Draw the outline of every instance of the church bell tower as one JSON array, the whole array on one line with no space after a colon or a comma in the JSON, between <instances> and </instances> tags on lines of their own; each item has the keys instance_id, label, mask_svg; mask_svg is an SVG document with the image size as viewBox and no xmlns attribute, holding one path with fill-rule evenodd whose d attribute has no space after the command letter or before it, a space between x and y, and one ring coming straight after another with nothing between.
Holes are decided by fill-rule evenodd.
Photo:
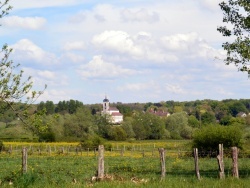
<instances>
[{"instance_id":1,"label":"church bell tower","mask_svg":"<svg viewBox=\"0 0 250 188\"><path fill-rule=\"evenodd\" d=\"M107 96L105 96L105 99L103 101L103 112L106 113L107 113L107 112L109 109L109 99L108 101Z\"/></svg>"}]
</instances>

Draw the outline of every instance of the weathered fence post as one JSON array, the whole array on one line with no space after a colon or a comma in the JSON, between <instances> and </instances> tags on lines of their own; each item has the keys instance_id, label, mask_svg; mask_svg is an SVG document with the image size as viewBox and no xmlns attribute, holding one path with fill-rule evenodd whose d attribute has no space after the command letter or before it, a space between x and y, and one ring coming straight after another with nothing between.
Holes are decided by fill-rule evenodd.
<instances>
[{"instance_id":1,"label":"weathered fence post","mask_svg":"<svg viewBox=\"0 0 250 188\"><path fill-rule=\"evenodd\" d=\"M9 152L10 155L12 152L12 145L10 145Z\"/></svg>"},{"instance_id":2,"label":"weathered fence post","mask_svg":"<svg viewBox=\"0 0 250 188\"><path fill-rule=\"evenodd\" d=\"M51 156L51 146L49 144L48 149L49 156Z\"/></svg>"},{"instance_id":3,"label":"weathered fence post","mask_svg":"<svg viewBox=\"0 0 250 188\"><path fill-rule=\"evenodd\" d=\"M223 151L223 144L219 144L219 155L217 155L217 159L219 168L219 175L220 179L224 179L225 178L224 167L223 154L224 156Z\"/></svg>"},{"instance_id":4,"label":"weathered fence post","mask_svg":"<svg viewBox=\"0 0 250 188\"><path fill-rule=\"evenodd\" d=\"M41 155L41 147L39 146L38 150L38 154Z\"/></svg>"},{"instance_id":5,"label":"weathered fence post","mask_svg":"<svg viewBox=\"0 0 250 188\"><path fill-rule=\"evenodd\" d=\"M145 156L145 151L143 149L142 154L143 159Z\"/></svg>"},{"instance_id":6,"label":"weathered fence post","mask_svg":"<svg viewBox=\"0 0 250 188\"><path fill-rule=\"evenodd\" d=\"M165 149L163 148L159 148L158 150L160 155L161 167L161 179L164 179L165 177L166 172L165 161Z\"/></svg>"},{"instance_id":7,"label":"weathered fence post","mask_svg":"<svg viewBox=\"0 0 250 188\"><path fill-rule=\"evenodd\" d=\"M239 178L238 165L238 157L239 149L237 147L233 147L231 148L232 150L232 176L236 178Z\"/></svg>"},{"instance_id":8,"label":"weathered fence post","mask_svg":"<svg viewBox=\"0 0 250 188\"><path fill-rule=\"evenodd\" d=\"M198 179L199 180L200 180L200 176L198 162L198 149L196 148L194 148L194 154L195 168L196 175Z\"/></svg>"},{"instance_id":9,"label":"weathered fence post","mask_svg":"<svg viewBox=\"0 0 250 188\"><path fill-rule=\"evenodd\" d=\"M123 158L124 154L124 149L121 149L121 155Z\"/></svg>"},{"instance_id":10,"label":"weathered fence post","mask_svg":"<svg viewBox=\"0 0 250 188\"><path fill-rule=\"evenodd\" d=\"M104 176L104 147L103 145L99 145L98 152L99 156L98 163L98 180L103 180Z\"/></svg>"},{"instance_id":11,"label":"weathered fence post","mask_svg":"<svg viewBox=\"0 0 250 188\"><path fill-rule=\"evenodd\" d=\"M28 156L27 152L27 148L25 146L22 150L22 170L23 174L26 173L27 173L27 154Z\"/></svg>"}]
</instances>

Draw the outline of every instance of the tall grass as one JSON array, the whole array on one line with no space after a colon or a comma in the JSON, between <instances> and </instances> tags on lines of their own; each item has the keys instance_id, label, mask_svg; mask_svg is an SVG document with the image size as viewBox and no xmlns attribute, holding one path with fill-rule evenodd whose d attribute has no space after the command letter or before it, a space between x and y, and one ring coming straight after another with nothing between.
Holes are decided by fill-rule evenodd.
<instances>
[{"instance_id":1,"label":"tall grass","mask_svg":"<svg viewBox=\"0 0 250 188\"><path fill-rule=\"evenodd\" d=\"M113 151L105 151L105 171L107 178L102 182L92 182L91 178L96 175L98 156L92 151L87 156L87 151L77 154L73 151L70 153L61 154L55 153L49 156L45 151L40 155L36 152L28 155L28 171L25 175L21 173L21 154L20 150L11 154L4 152L0 153L0 175L1 187L9 187L10 182L15 187L40 187L44 188L63 187L67 188L74 187L119 187L123 188L134 187L146 187L150 188L169 187L173 188L188 187L249 187L250 181L250 158L239 158L239 169L240 179L235 179L231 177L231 158L224 158L226 179L224 180L219 180L218 175L218 167L216 158L200 158L199 161L201 180L197 180L194 170L194 162L193 158L185 154L179 155L180 150L190 150L187 142L179 141L160 141L156 142L152 141L144 142L112 142ZM158 146L168 148L166 154L166 178L161 181L160 179L161 172L159 155L157 150ZM14 149L17 145L20 148L27 143L10 143ZM120 152L123 147L127 148L122 157ZM61 143L55 143L56 146L66 146ZM130 150L129 147L134 147L138 150ZM72 148L75 143L68 143ZM51 147L55 146L51 142ZM47 143L43 145L46 148Z\"/></svg>"}]
</instances>

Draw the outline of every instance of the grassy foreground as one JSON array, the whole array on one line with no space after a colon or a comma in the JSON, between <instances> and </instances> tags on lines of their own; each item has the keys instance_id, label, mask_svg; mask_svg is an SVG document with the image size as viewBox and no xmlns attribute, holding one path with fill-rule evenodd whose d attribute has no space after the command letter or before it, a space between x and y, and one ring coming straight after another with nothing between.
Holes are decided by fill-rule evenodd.
<instances>
[{"instance_id":1,"label":"grassy foreground","mask_svg":"<svg viewBox=\"0 0 250 188\"><path fill-rule=\"evenodd\" d=\"M231 177L231 158L224 158L226 179L222 180L218 180L218 166L215 158L203 158L199 160L201 180L197 180L194 171L194 161L192 157L185 156L185 154L180 152L189 149L186 142L175 141L163 141L153 142L136 142L132 143L120 142L111 143L113 147L112 151L105 151L105 170L106 176L103 182L90 181L96 173L98 161L98 154L93 151L88 152L86 151L75 153L73 142L68 145L71 149L64 153L52 152L50 155L44 150L39 154L35 148L32 153L30 152L28 158L28 172L22 175L21 164L22 162L20 146L30 146L27 144L33 144L32 147L36 145L32 143L5 143L6 145L11 144L13 151L11 154L3 151L0 155L0 175L1 187L44 187L42 188L65 187L117 187L125 188L132 187L146 187L150 188L169 187L177 187L175 188L186 187L249 187L250 183L250 158L239 158L239 169L240 179L235 179ZM161 170L159 156L157 150L158 146L167 148L166 159L166 175L165 179L161 181L160 174ZM58 147L67 145L60 143L56 143ZM124 152L121 156L121 148L125 148ZM49 144L44 144L44 149ZM51 148L55 147L51 142ZM41 147L41 144L36 146Z\"/></svg>"}]
</instances>

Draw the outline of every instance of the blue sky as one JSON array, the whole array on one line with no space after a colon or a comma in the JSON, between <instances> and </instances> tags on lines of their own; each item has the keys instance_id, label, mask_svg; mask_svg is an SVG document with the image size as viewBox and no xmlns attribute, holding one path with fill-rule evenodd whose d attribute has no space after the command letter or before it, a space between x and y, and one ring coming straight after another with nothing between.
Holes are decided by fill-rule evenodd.
<instances>
[{"instance_id":1,"label":"blue sky","mask_svg":"<svg viewBox=\"0 0 250 188\"><path fill-rule=\"evenodd\" d=\"M222 25L222 13L218 6L219 0L191 0L187 1L181 0L177 1L163 0L123 0L119 1L77 0L11 0L10 4L14 7L8 16L1 20L0 40L1 44L8 43L14 50L11 57L16 63L20 63L25 75L31 75L34 82L34 89L39 90L46 84L49 86L37 102L51 100L55 102L72 99L81 101L86 104L101 103L106 94L111 102L157 102L170 100L185 101L208 99L221 100L231 98L236 99L249 98L250 82L246 74L239 72L235 66L225 66L222 60L225 56L225 52L221 49L221 44L229 39L224 38L217 32L216 27Z\"/></svg>"}]
</instances>

